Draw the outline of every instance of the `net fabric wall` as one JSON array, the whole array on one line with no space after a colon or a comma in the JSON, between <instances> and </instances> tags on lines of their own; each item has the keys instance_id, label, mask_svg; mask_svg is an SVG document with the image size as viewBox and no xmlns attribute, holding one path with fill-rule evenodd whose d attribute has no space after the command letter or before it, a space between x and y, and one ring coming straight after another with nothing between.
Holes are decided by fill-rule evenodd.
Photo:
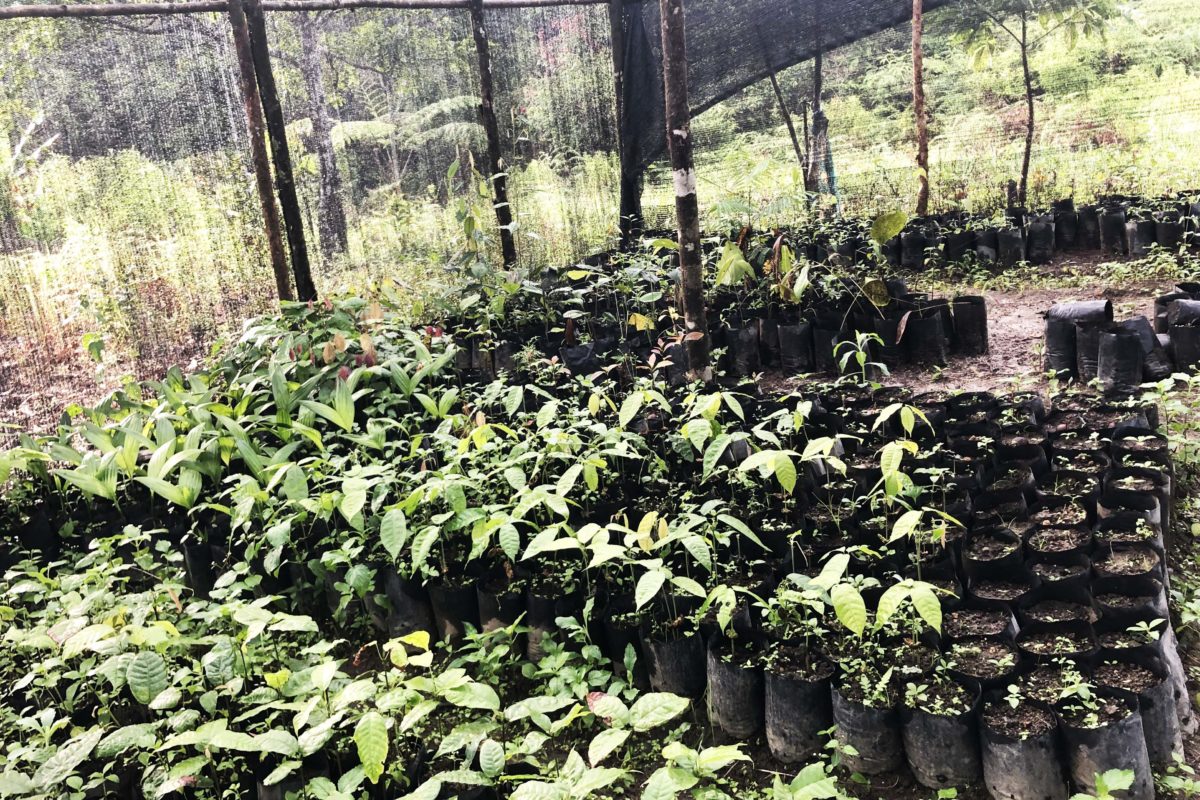
<instances>
[{"instance_id":1,"label":"net fabric wall","mask_svg":"<svg viewBox=\"0 0 1200 800\"><path fill-rule=\"evenodd\" d=\"M205 354L218 335L270 303L272 283L266 262L261 212L250 176L242 108L237 90L227 24L214 15L95 21L19 20L4 23L5 41L0 47L0 159L9 190L0 201L0 399L0 421L6 429L44 427L70 402L94 402L125 375L148 378Z\"/></svg>"},{"instance_id":2,"label":"net fabric wall","mask_svg":"<svg viewBox=\"0 0 1200 800\"><path fill-rule=\"evenodd\" d=\"M685 13L689 68L689 97L693 115L699 115L745 88L787 68L812 58L819 51L830 51L912 18L912 0L761 0L751 3L730 4L724 0L687 0ZM665 123L661 67L660 17L658 0L642 0L625 4L627 38L626 75L634 76L626 83L622 141L643 168L650 165L665 151ZM955 0L926 0L925 7L931 11Z\"/></svg>"}]
</instances>

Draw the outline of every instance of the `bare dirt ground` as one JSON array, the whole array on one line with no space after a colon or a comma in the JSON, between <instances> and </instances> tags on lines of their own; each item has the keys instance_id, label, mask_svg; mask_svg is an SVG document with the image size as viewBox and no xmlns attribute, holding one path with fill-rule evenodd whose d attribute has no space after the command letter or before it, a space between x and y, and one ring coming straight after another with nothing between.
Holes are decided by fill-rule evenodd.
<instances>
[{"instance_id":1,"label":"bare dirt ground","mask_svg":"<svg viewBox=\"0 0 1200 800\"><path fill-rule=\"evenodd\" d=\"M1045 314L1055 303L1075 300L1108 299L1113 301L1116 319L1125 319L1142 314L1151 317L1153 313L1153 298L1174 288L1158 284L1135 284L1120 286L1098 285L1090 289L1074 288L1034 288L1010 292L994 291L986 292L989 327L989 353L980 357L951 356L948 365L939 370L906 366L895 371L888 382L902 384L920 390L936 388L949 389L1002 391L1045 385L1045 379L1042 366ZM968 289L962 293L976 293Z\"/></svg>"}]
</instances>

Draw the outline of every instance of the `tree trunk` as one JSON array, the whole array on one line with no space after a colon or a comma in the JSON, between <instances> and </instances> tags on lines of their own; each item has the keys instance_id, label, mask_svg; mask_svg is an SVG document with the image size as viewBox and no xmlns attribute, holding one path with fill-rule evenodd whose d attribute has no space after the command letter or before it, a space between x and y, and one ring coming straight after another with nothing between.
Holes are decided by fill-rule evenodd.
<instances>
[{"instance_id":1,"label":"tree trunk","mask_svg":"<svg viewBox=\"0 0 1200 800\"><path fill-rule=\"evenodd\" d=\"M1027 206L1028 183L1035 132L1035 106L1034 89L1029 57L1028 22L1026 14L1022 11L1021 20L1021 40L1020 44L1022 65L1027 107L1027 119L1026 136L1021 175L1018 191L1018 196L1021 206Z\"/></svg>"},{"instance_id":2,"label":"tree trunk","mask_svg":"<svg viewBox=\"0 0 1200 800\"><path fill-rule=\"evenodd\" d=\"M239 81L247 123L247 129L257 189L263 213L269 253L276 284L277 294L280 300L291 300L295 298L292 288L287 257L284 249L282 227L273 187L265 133L265 122L254 67L249 30L242 0L229 0L228 13L233 31L233 40L239 68Z\"/></svg>"},{"instance_id":3,"label":"tree trunk","mask_svg":"<svg viewBox=\"0 0 1200 800\"><path fill-rule=\"evenodd\" d=\"M802 169L805 169L806 158L796 130L792 116L787 106L779 84L775 70L771 69L769 76L772 87L793 146L794 152Z\"/></svg>"},{"instance_id":4,"label":"tree trunk","mask_svg":"<svg viewBox=\"0 0 1200 800\"><path fill-rule=\"evenodd\" d=\"M710 349L704 293L703 270L698 211L697 184L691 135L685 27L684 0L659 0L660 7L667 137L674 179L680 267L677 302L685 327L684 342L689 372L693 379L711 380Z\"/></svg>"},{"instance_id":5,"label":"tree trunk","mask_svg":"<svg viewBox=\"0 0 1200 800\"><path fill-rule=\"evenodd\" d=\"M913 98L916 121L917 149L917 163L919 171L919 188L916 207L916 215L922 217L927 216L930 195L928 123L923 73L923 0L913 0L912 35L913 81Z\"/></svg>"},{"instance_id":6,"label":"tree trunk","mask_svg":"<svg viewBox=\"0 0 1200 800\"><path fill-rule=\"evenodd\" d=\"M301 69L309 102L309 114L312 124L312 134L318 169L318 190L317 207L319 244L322 255L326 260L346 251L348 245L347 222L342 192L342 182L332 137L333 126L324 84L324 49L317 23L309 12L299 13L300 55Z\"/></svg>"},{"instance_id":7,"label":"tree trunk","mask_svg":"<svg viewBox=\"0 0 1200 800\"><path fill-rule=\"evenodd\" d=\"M813 119L811 139L808 143L808 163L805 176L806 191L811 195L819 192L819 180L823 162L823 147L821 139L823 132L818 120L824 117L822 107L823 79L823 51L819 48L814 58L813 73Z\"/></svg>"},{"instance_id":8,"label":"tree trunk","mask_svg":"<svg viewBox=\"0 0 1200 800\"><path fill-rule=\"evenodd\" d=\"M494 88L490 58L490 47L484 22L482 0L472 0L469 8L479 70L481 104L480 109L481 119L486 135L490 170L489 179L492 183L504 265L510 269L516 265L517 258L513 228L513 214L508 195L506 178L502 155L498 121L494 104Z\"/></svg>"}]
</instances>

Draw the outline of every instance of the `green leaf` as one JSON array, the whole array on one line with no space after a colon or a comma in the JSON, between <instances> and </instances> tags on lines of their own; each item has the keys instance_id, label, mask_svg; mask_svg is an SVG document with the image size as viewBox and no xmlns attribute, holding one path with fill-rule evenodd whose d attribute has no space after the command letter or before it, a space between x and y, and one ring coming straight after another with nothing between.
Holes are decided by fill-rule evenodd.
<instances>
[{"instance_id":1,"label":"green leaf","mask_svg":"<svg viewBox=\"0 0 1200 800\"><path fill-rule=\"evenodd\" d=\"M728 434L720 434L709 443L704 453L703 460L703 478L707 479L715 468L718 462L732 441L732 437Z\"/></svg>"},{"instance_id":2,"label":"green leaf","mask_svg":"<svg viewBox=\"0 0 1200 800\"><path fill-rule=\"evenodd\" d=\"M635 598L636 608L640 610L655 597L664 584L667 576L665 572L656 569L645 572L639 580L635 590Z\"/></svg>"},{"instance_id":3,"label":"green leaf","mask_svg":"<svg viewBox=\"0 0 1200 800\"><path fill-rule=\"evenodd\" d=\"M621 406L618 419L619 425L623 428L628 428L643 406L645 399L643 392L633 392L626 397Z\"/></svg>"},{"instance_id":4,"label":"green leaf","mask_svg":"<svg viewBox=\"0 0 1200 800\"><path fill-rule=\"evenodd\" d=\"M489 738L482 742L479 749L479 760L480 768L485 776L494 779L504 772L506 760L504 746Z\"/></svg>"},{"instance_id":5,"label":"green leaf","mask_svg":"<svg viewBox=\"0 0 1200 800\"><path fill-rule=\"evenodd\" d=\"M152 723L145 723L125 726L112 731L97 744L95 752L97 758L105 760L111 759L127 750L134 748L145 750L152 749L157 740L156 725Z\"/></svg>"},{"instance_id":6,"label":"green leaf","mask_svg":"<svg viewBox=\"0 0 1200 800\"><path fill-rule=\"evenodd\" d=\"M398 558L408 538L407 518L401 509L392 509L384 514L380 526L380 539L383 546L393 560Z\"/></svg>"},{"instance_id":7,"label":"green leaf","mask_svg":"<svg viewBox=\"0 0 1200 800\"><path fill-rule=\"evenodd\" d=\"M138 653L128 667L126 673L126 681L135 699L144 705L148 704L167 688L168 680L165 661L154 651L143 651Z\"/></svg>"},{"instance_id":8,"label":"green leaf","mask_svg":"<svg viewBox=\"0 0 1200 800\"><path fill-rule=\"evenodd\" d=\"M776 452L773 462L775 476L784 490L790 494L793 492L797 481L797 470L795 465L791 458L787 453L781 452Z\"/></svg>"},{"instance_id":9,"label":"green leaf","mask_svg":"<svg viewBox=\"0 0 1200 800\"><path fill-rule=\"evenodd\" d=\"M588 747L588 761L593 767L602 762L622 745L632 732L624 729L609 729L601 732L594 737Z\"/></svg>"},{"instance_id":10,"label":"green leaf","mask_svg":"<svg viewBox=\"0 0 1200 800\"><path fill-rule=\"evenodd\" d=\"M940 633L943 618L941 604L933 588L922 583L914 585L910 594L910 599L921 618L934 630Z\"/></svg>"},{"instance_id":11,"label":"green leaf","mask_svg":"<svg viewBox=\"0 0 1200 800\"><path fill-rule=\"evenodd\" d=\"M73 774L74 770L88 758L104 734L104 729L97 727L66 742L45 761L41 765L32 776L33 783L40 789L48 793L52 792L56 794L62 789L63 782Z\"/></svg>"},{"instance_id":12,"label":"green leaf","mask_svg":"<svg viewBox=\"0 0 1200 800\"><path fill-rule=\"evenodd\" d=\"M521 783L510 796L510 800L566 800L570 796L567 789L554 783L533 780Z\"/></svg>"},{"instance_id":13,"label":"green leaf","mask_svg":"<svg viewBox=\"0 0 1200 800\"><path fill-rule=\"evenodd\" d=\"M384 763L388 755L389 743L386 719L377 711L369 711L361 717L355 728L354 737L359 759L365 774L372 784L377 783L383 773Z\"/></svg>"},{"instance_id":14,"label":"green leaf","mask_svg":"<svg viewBox=\"0 0 1200 800\"><path fill-rule=\"evenodd\" d=\"M853 585L846 583L839 583L830 590L830 594L836 616L841 624L858 636L862 636L866 626L867 614L865 602L859 592Z\"/></svg>"},{"instance_id":15,"label":"green leaf","mask_svg":"<svg viewBox=\"0 0 1200 800\"><path fill-rule=\"evenodd\" d=\"M518 559L521 542L520 534L517 528L512 524L504 524L498 530L497 536L501 549L510 560L515 561Z\"/></svg>"},{"instance_id":16,"label":"green leaf","mask_svg":"<svg viewBox=\"0 0 1200 800\"><path fill-rule=\"evenodd\" d=\"M683 713L688 707L690 702L687 698L668 693L647 693L639 697L630 708L630 722L634 730L641 732L649 731L674 719Z\"/></svg>"},{"instance_id":17,"label":"green leaf","mask_svg":"<svg viewBox=\"0 0 1200 800\"><path fill-rule=\"evenodd\" d=\"M680 769L665 767L661 767L653 773L643 789L640 800L675 800L679 792L693 787L700 781L697 777Z\"/></svg>"},{"instance_id":18,"label":"green leaf","mask_svg":"<svg viewBox=\"0 0 1200 800\"><path fill-rule=\"evenodd\" d=\"M903 583L891 586L883 593L878 602L875 622L876 628L881 627L887 623L910 593L910 587Z\"/></svg>"},{"instance_id":19,"label":"green leaf","mask_svg":"<svg viewBox=\"0 0 1200 800\"><path fill-rule=\"evenodd\" d=\"M923 515L923 510L911 510L904 513L894 524L890 537L890 541L894 541L911 536L921 522Z\"/></svg>"},{"instance_id":20,"label":"green leaf","mask_svg":"<svg viewBox=\"0 0 1200 800\"><path fill-rule=\"evenodd\" d=\"M446 700L452 704L460 707L497 712L500 708L500 700L494 689L490 686L476 682L471 682L448 689L445 694Z\"/></svg>"},{"instance_id":21,"label":"green leaf","mask_svg":"<svg viewBox=\"0 0 1200 800\"><path fill-rule=\"evenodd\" d=\"M905 212L899 210L883 214L876 218L871 226L870 237L876 244L882 246L900 233L908 222L908 218Z\"/></svg>"}]
</instances>

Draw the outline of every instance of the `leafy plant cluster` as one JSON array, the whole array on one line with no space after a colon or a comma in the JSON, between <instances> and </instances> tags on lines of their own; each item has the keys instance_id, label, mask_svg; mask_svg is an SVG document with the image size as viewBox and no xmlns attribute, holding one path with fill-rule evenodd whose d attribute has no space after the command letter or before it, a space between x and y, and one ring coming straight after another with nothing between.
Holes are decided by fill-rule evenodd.
<instances>
[{"instance_id":1,"label":"leafy plant cluster","mask_svg":"<svg viewBox=\"0 0 1200 800\"><path fill-rule=\"evenodd\" d=\"M385 300L348 299L288 307L282 316L256 320L210 369L120 389L91 410L80 408L51 436L26 436L0 460L5 480L6 650L0 677L14 687L0 709L6 742L0 792L14 797L155 796L269 796L270 787L312 798L404 797L417 800L475 792L527 799L633 795L645 797L837 797L825 763L767 785L737 770L746 752L714 742L683 698L638 687L639 646L614 647L603 625L637 631L634 640L702 635L729 644L723 658L743 658L740 645L767 633L764 661L816 676L818 662L835 662L839 689L865 706L892 707L906 701L936 715L962 709L930 638L964 588L949 559L965 528L964 487L986 470L992 440L978 435L955 450L926 411L949 409L950 397L917 398L848 379L806 395L766 396L742 386L672 386L657 369L605 367L581 376L529 347L490 377L462 359L479 327L411 326ZM984 411L985 397L955 400L964 420ZM517 601L485 616L478 595ZM465 309L498 307L483 285Z\"/></svg>"}]
</instances>

